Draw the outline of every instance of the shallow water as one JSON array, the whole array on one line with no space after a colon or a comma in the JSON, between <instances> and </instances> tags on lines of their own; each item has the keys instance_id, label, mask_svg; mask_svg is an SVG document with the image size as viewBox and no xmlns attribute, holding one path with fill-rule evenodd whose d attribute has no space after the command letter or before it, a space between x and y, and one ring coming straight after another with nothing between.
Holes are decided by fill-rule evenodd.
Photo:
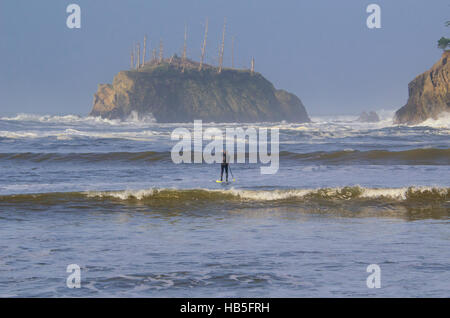
<instances>
[{"instance_id":1,"label":"shallow water","mask_svg":"<svg viewBox=\"0 0 450 318\"><path fill-rule=\"evenodd\" d=\"M169 137L176 127L192 128L192 124L160 124L143 121L122 122L75 116L22 115L0 118L0 296L60 297L64 296L191 297L307 297L311 296L392 297L448 297L450 293L449 217L450 213L450 131L447 121L428 122L423 126L393 126L389 118L375 124L358 124L347 118L315 118L315 124L264 123L258 124L204 124L205 128L247 127L276 127L280 129L280 166L276 175L260 175L260 164L232 164L235 182L225 185L215 183L220 171L218 165L200 164L173 164L169 153L175 142ZM66 288L66 266L77 263L81 268L81 289ZM381 269L381 289L371 289L366 286L366 267L377 263Z\"/></svg>"}]
</instances>

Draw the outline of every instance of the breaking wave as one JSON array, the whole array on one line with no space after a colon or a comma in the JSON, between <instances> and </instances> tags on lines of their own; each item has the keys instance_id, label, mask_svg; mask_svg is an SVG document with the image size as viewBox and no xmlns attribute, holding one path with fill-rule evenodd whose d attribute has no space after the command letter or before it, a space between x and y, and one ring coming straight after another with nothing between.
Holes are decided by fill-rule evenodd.
<instances>
[{"instance_id":1,"label":"breaking wave","mask_svg":"<svg viewBox=\"0 0 450 318\"><path fill-rule=\"evenodd\" d=\"M134 162L141 161L145 162L154 161L161 161L170 160L170 153L162 152L154 152L151 151L147 152L124 152L102 153L23 153L0 153L0 160L19 161L27 161L35 163L48 162L66 162L68 163L73 162L96 163L112 162L116 161L121 162Z\"/></svg>"},{"instance_id":2,"label":"breaking wave","mask_svg":"<svg viewBox=\"0 0 450 318\"><path fill-rule=\"evenodd\" d=\"M109 139L121 139L139 141L149 141L160 134L160 132L153 130L142 130L138 132L130 131L113 131L109 132L95 131L85 131L74 129L65 129L62 131L16 131L18 132L10 131L0 131L0 138L17 139L24 139L51 138L55 138L58 140L71 140L75 138Z\"/></svg>"},{"instance_id":3,"label":"breaking wave","mask_svg":"<svg viewBox=\"0 0 450 318\"><path fill-rule=\"evenodd\" d=\"M417 165L450 165L450 149L430 148L420 148L401 151L374 150L368 151L346 150L331 152L296 153L288 152L281 152L279 157L295 160L331 164L356 164L360 163L369 164L394 164Z\"/></svg>"},{"instance_id":4,"label":"breaking wave","mask_svg":"<svg viewBox=\"0 0 450 318\"><path fill-rule=\"evenodd\" d=\"M328 152L299 153L286 151L280 152L280 161L289 160L307 164L321 164L350 165L359 164L390 165L394 164L405 165L450 165L450 149L428 148L420 148L396 152L383 150L360 151L354 150L347 150ZM95 163L114 162L128 162L132 163L143 162L171 161L171 155L169 151L158 152L150 151L148 152L114 152L90 153L0 153L0 161L27 162L37 163L52 162L68 163L73 162ZM248 162L249 153L247 156L246 162Z\"/></svg>"},{"instance_id":5,"label":"breaking wave","mask_svg":"<svg viewBox=\"0 0 450 318\"><path fill-rule=\"evenodd\" d=\"M409 201L435 203L435 204L450 203L450 188L434 187L375 188L367 188L359 186L350 186L348 187L307 189L259 190L230 189L226 190L206 189L192 189L158 188L135 190L107 191L98 191L55 193L23 194L0 196L0 203L25 202L29 203L70 201L75 200L105 200L150 203L163 203L170 204L195 202L206 204L214 202L298 202L314 201L318 202L329 201L360 201L379 200L387 202L405 202Z\"/></svg>"},{"instance_id":6,"label":"breaking wave","mask_svg":"<svg viewBox=\"0 0 450 318\"><path fill-rule=\"evenodd\" d=\"M18 113L17 115L9 117L0 117L0 120L6 121L25 122L53 123L58 124L83 124L96 125L103 124L116 126L121 125L157 123L152 113L144 116L133 111L125 120L117 119L113 119L103 118L99 116L85 116L73 114L61 115L44 115L25 113ZM377 129L387 127L392 127L399 126L393 123L393 118L395 114L395 110L381 110L377 111L380 117L380 121L375 123L363 123L357 121L358 116L352 115L311 116L312 123L295 124L291 124L284 122L279 123L274 126L269 126L272 128L276 127L281 129L292 130L307 130L316 126L316 124L324 125L328 124L335 125L354 126L354 128L368 128ZM443 113L436 119L429 119L421 123L411 126L424 126L436 128L443 128L450 129L450 113ZM212 125L223 125L220 123L204 123L205 126ZM264 123L248 123L249 126L257 126ZM236 123L227 123L227 126L238 124Z\"/></svg>"},{"instance_id":7,"label":"breaking wave","mask_svg":"<svg viewBox=\"0 0 450 318\"><path fill-rule=\"evenodd\" d=\"M258 201L262 202L269 201L339 200L366 199L388 199L402 201L413 199L439 201L444 202L450 200L450 188L417 187L397 188L367 188L355 186L353 187L331 188L309 189L273 190L249 190L233 189L225 190L203 189L189 189L185 190L173 189L165 189L131 190L104 192L87 192L86 195L91 198L110 198L122 200L148 200L157 199L180 200L228 200L251 201Z\"/></svg>"}]
</instances>

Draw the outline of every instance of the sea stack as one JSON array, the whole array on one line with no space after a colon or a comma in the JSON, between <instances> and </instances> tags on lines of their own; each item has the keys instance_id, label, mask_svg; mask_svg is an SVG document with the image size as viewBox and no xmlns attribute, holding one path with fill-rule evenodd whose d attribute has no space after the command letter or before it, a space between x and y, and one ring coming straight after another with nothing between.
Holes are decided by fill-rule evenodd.
<instances>
[{"instance_id":1,"label":"sea stack","mask_svg":"<svg viewBox=\"0 0 450 318\"><path fill-rule=\"evenodd\" d=\"M446 112L450 112L450 91L449 87L450 71L450 51L445 51L440 59L431 69L416 77L413 81L409 83L409 98L406 105L399 109L396 113L394 119L394 123L401 124L417 124L431 118L436 120Z\"/></svg>"},{"instance_id":2,"label":"sea stack","mask_svg":"<svg viewBox=\"0 0 450 318\"><path fill-rule=\"evenodd\" d=\"M380 121L380 119L377 113L373 111L367 112L366 113L365 111L361 113L357 120L357 122L368 123L375 123Z\"/></svg>"},{"instance_id":3,"label":"sea stack","mask_svg":"<svg viewBox=\"0 0 450 318\"><path fill-rule=\"evenodd\" d=\"M303 123L311 121L301 101L296 95L275 88L274 85L257 72L252 73L251 70L226 68L221 69L204 63L200 67L200 63L174 56L169 59L147 62L138 68L120 72L115 76L112 84L100 84L94 98L94 104L90 115L113 119L125 119L134 113L142 117L151 115L159 122L191 122L196 119L200 119L206 122L270 122L282 121Z\"/></svg>"}]
</instances>

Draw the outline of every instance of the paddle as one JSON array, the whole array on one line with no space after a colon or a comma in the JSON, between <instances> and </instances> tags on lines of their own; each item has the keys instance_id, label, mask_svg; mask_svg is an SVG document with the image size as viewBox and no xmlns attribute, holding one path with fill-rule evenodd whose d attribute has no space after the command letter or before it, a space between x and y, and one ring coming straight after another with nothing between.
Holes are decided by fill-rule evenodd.
<instances>
[{"instance_id":1,"label":"paddle","mask_svg":"<svg viewBox=\"0 0 450 318\"><path fill-rule=\"evenodd\" d=\"M235 182L235 179L231 169L231 166L229 166L229 169L233 179L233 182Z\"/></svg>"}]
</instances>

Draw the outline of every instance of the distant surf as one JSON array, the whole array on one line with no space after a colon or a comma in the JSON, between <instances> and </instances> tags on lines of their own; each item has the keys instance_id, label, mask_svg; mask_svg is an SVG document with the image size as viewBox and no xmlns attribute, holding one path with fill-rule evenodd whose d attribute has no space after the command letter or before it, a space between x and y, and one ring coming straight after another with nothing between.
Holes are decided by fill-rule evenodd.
<instances>
[{"instance_id":1,"label":"distant surf","mask_svg":"<svg viewBox=\"0 0 450 318\"><path fill-rule=\"evenodd\" d=\"M139 116L136 112L132 112L129 117L124 120L116 119L110 119L97 116L89 116L73 114L60 115L24 113L20 113L12 116L1 116L0 121L21 122L33 122L59 124L79 124L120 126L133 125L146 125L150 124L171 125L170 123L158 124L152 114L144 116ZM384 109L376 111L380 116L379 122L370 123L358 122L358 116L354 115L343 115L311 116L312 122L299 124L282 122L267 122L264 124L270 124L281 129L296 129L296 127L311 127L315 125L334 124L344 125L358 127L364 127L372 129L377 128L401 126L408 126L406 125L398 125L393 123L393 118L395 114L395 110L385 110ZM450 113L443 113L436 119L428 119L424 122L413 125L410 127L420 127L445 128L450 129ZM262 124L263 123L240 123L239 126L250 126ZM222 123L205 123L204 124L220 125ZM172 123L179 125L185 125L188 123ZM230 126L238 123L226 123Z\"/></svg>"}]
</instances>

